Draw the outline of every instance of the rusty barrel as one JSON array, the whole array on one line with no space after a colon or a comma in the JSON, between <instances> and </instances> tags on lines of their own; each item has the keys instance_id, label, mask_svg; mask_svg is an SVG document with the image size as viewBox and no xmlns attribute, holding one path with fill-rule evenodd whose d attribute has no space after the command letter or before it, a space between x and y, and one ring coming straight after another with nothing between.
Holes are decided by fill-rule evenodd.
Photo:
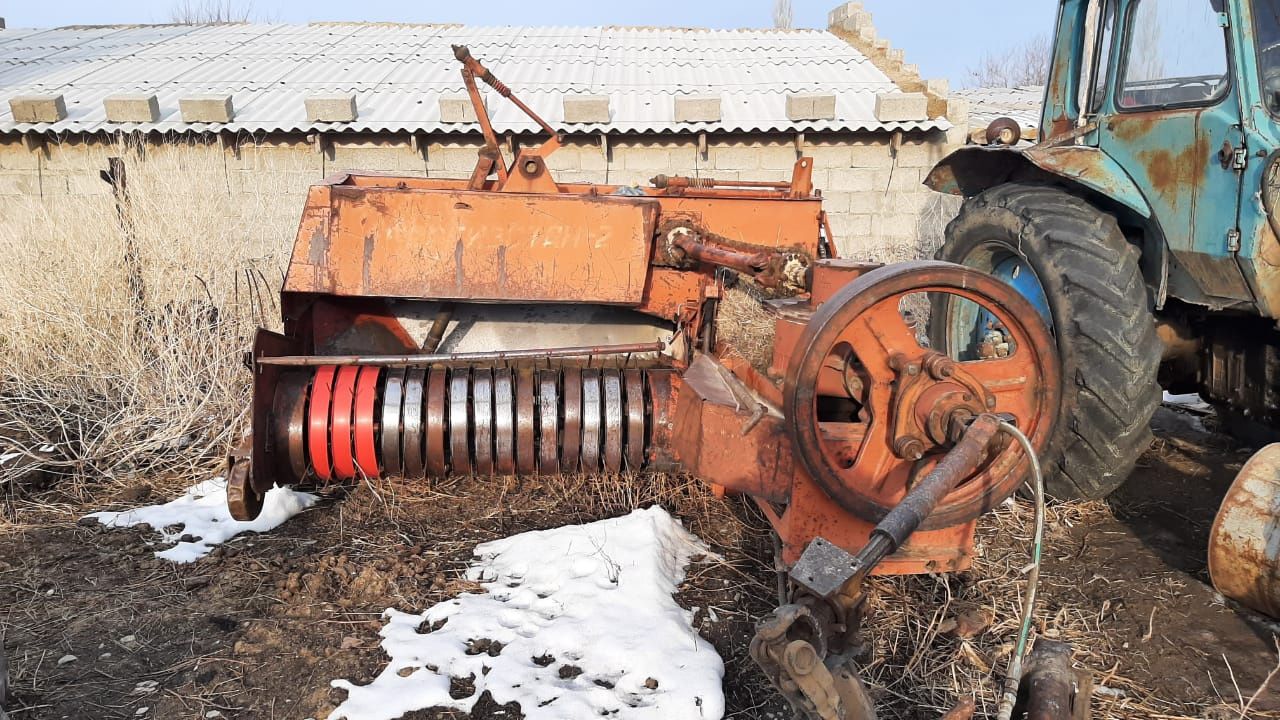
<instances>
[{"instance_id":1,"label":"rusty barrel","mask_svg":"<svg viewBox=\"0 0 1280 720\"><path fill-rule=\"evenodd\" d=\"M1263 448L1253 455L1239 472L1222 503L1211 530L1208 553L1210 574L1214 585L1220 592L1250 608L1274 617L1280 617L1280 443L1273 443Z\"/></svg>"}]
</instances>

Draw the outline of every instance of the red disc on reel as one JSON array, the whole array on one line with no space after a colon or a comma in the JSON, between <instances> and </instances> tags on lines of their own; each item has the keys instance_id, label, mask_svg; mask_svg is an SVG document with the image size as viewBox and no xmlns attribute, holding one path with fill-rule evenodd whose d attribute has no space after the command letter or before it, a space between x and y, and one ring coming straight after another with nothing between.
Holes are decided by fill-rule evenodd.
<instances>
[{"instance_id":1,"label":"red disc on reel","mask_svg":"<svg viewBox=\"0 0 1280 720\"><path fill-rule=\"evenodd\" d=\"M356 383L356 392L354 410L354 441L356 465L363 476L376 478L379 474L377 451L377 439L375 429L375 412L379 377L381 373L378 367L366 366L360 368Z\"/></svg>"},{"instance_id":2,"label":"red disc on reel","mask_svg":"<svg viewBox=\"0 0 1280 720\"><path fill-rule=\"evenodd\" d=\"M345 481L354 478L356 474L352 435L353 413L355 398L355 387L360 368L353 366L343 366L338 369L334 382L330 418L330 443L334 476Z\"/></svg>"},{"instance_id":3,"label":"red disc on reel","mask_svg":"<svg viewBox=\"0 0 1280 720\"><path fill-rule=\"evenodd\" d=\"M336 366L320 366L316 371L312 382L310 403L308 410L308 432L307 449L313 469L320 480L325 481L332 479L332 467L330 458L329 435L329 420L334 378L337 370Z\"/></svg>"}]
</instances>

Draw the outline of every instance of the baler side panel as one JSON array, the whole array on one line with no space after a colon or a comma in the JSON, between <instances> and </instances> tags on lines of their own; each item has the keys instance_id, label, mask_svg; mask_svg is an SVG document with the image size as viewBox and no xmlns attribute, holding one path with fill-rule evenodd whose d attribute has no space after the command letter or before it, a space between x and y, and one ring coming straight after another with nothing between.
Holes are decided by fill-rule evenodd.
<instances>
[{"instance_id":1,"label":"baler side panel","mask_svg":"<svg viewBox=\"0 0 1280 720\"><path fill-rule=\"evenodd\" d=\"M581 302L635 306L643 301L658 205L653 200L638 198L493 193L466 191L429 191L331 186L327 223L320 220L321 208L308 205L285 283L285 291L350 296L447 299L486 302Z\"/></svg>"}]
</instances>

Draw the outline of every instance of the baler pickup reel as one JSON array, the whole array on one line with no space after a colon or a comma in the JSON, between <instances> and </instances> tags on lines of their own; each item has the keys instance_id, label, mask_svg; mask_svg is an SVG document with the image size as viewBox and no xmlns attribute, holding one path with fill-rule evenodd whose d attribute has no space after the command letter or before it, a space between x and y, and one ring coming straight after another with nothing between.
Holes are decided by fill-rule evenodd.
<instances>
[{"instance_id":1,"label":"baler pickup reel","mask_svg":"<svg viewBox=\"0 0 1280 720\"><path fill-rule=\"evenodd\" d=\"M646 187L558 183L544 162L562 139L463 48L455 48L486 142L467 180L342 174L311 188L281 296L284 333L259 330L253 349L252 435L229 459L229 501L235 518L253 518L272 485L340 483L364 478L682 471L698 476L718 490L751 496L777 531L792 584L783 606L762 624L752 654L799 713L823 719L873 717L868 699L843 654L854 644L866 574L958 571L970 567L976 519L1011 495L1027 475L1028 457L996 427L1003 421L1018 427L1038 451L1047 441L1057 406L1058 364L1052 339L1036 311L1010 287L978 271L935 261L883 266L837 260L808 157L798 157L789 180L759 182L662 176ZM515 150L508 165L474 79L480 78L527 113L551 139ZM744 292L754 307L750 320L772 337L772 346L740 354L722 300L726 292ZM967 324L934 328L924 320L944 303L958 303Z\"/></svg>"}]
</instances>

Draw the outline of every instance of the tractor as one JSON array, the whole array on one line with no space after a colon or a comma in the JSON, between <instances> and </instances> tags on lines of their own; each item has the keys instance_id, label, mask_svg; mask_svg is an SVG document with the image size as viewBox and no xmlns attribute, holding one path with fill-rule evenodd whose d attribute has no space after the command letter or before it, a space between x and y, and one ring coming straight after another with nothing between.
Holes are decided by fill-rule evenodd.
<instances>
[{"instance_id":1,"label":"tractor","mask_svg":"<svg viewBox=\"0 0 1280 720\"><path fill-rule=\"evenodd\" d=\"M1162 392L1199 392L1237 436L1257 445L1273 438L1280 425L1280 229L1277 163L1280 146L1280 3L1275 0L1061 0L1037 143L1026 147L1005 126L988 128L990 144L966 146L939 162L925 181L931 188L965 197L960 213L949 225L937 258L984 271L1006 281L1034 306L1051 328L1061 363L1060 408L1044 457L1048 492L1060 498L1102 498L1121 486L1151 440L1150 422ZM1222 593L1268 615L1280 616L1280 445L1270 444L1250 458L1227 493L1211 533L1208 569ZM955 353L973 352L993 326L989 316L945 297L932 306L931 345Z\"/></svg>"}]
</instances>

